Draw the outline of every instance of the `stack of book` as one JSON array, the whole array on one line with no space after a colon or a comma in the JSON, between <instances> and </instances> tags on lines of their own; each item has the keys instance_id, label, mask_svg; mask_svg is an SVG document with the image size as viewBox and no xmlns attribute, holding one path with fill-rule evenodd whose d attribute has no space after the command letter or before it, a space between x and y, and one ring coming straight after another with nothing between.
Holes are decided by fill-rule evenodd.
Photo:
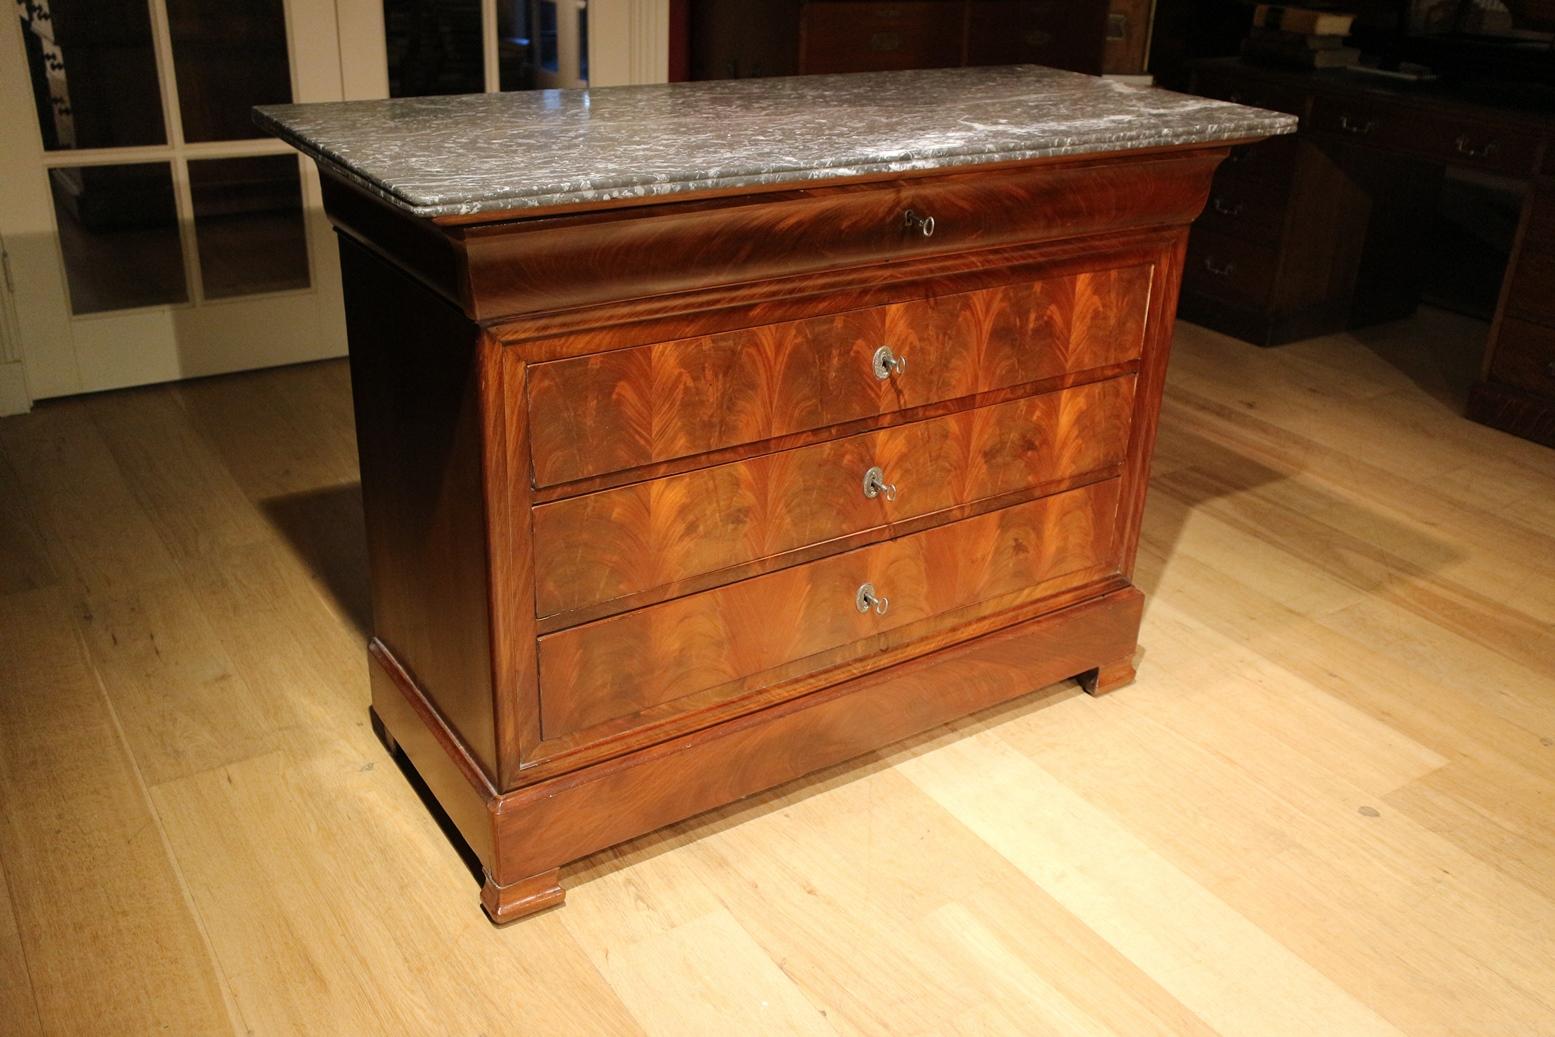
<instances>
[{"instance_id":1,"label":"stack of book","mask_svg":"<svg viewBox=\"0 0 1555 1037\"><path fill-rule=\"evenodd\" d=\"M1345 45L1344 40L1351 30L1354 14L1279 5L1259 4L1255 11L1249 35L1242 43L1242 57L1251 62L1313 69L1353 66L1360 57L1359 49Z\"/></svg>"}]
</instances>

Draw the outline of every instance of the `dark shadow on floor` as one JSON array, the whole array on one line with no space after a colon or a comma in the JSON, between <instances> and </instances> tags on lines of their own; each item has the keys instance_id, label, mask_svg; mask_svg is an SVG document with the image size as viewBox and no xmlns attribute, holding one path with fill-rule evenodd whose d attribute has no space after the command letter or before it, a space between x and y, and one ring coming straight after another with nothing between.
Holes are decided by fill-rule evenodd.
<instances>
[{"instance_id":1,"label":"dark shadow on floor","mask_svg":"<svg viewBox=\"0 0 1555 1037\"><path fill-rule=\"evenodd\" d=\"M1277 469L1223 441L1212 439L1181 424L1184 408L1175 408L1169 427L1163 426L1162 437L1172 462L1152 476L1141 540L1150 550L1142 552L1134 581L1147 596L1147 607L1193 513L1204 509L1229 526L1284 553L1291 568L1307 568L1352 587L1372 593L1423 580L1461 560L1465 553L1449 541L1429 536L1354 497L1330 492L1302 471ZM1284 481L1291 484L1238 507L1222 507L1216 502L1252 491L1267 490Z\"/></svg>"},{"instance_id":2,"label":"dark shadow on floor","mask_svg":"<svg viewBox=\"0 0 1555 1037\"><path fill-rule=\"evenodd\" d=\"M1471 388L1478 379L1490 328L1486 321L1423 305L1412 317L1351 330L1347 334L1359 348L1366 349L1403 373L1427 395L1458 417L1462 416Z\"/></svg>"},{"instance_id":3,"label":"dark shadow on floor","mask_svg":"<svg viewBox=\"0 0 1555 1037\"><path fill-rule=\"evenodd\" d=\"M478 885L483 886L485 879L484 867L477 855L407 756L401 751L395 751L392 755L393 760L425 808L441 830L464 865L468 868Z\"/></svg>"},{"instance_id":4,"label":"dark shadow on floor","mask_svg":"<svg viewBox=\"0 0 1555 1037\"><path fill-rule=\"evenodd\" d=\"M561 884L571 897L593 881L760 817L780 812L827 789L855 782L967 736L1044 710L1084 694L1074 680L1068 679L1030 692L1016 699L989 707L970 716L934 728L875 751L792 780L605 849L562 867Z\"/></svg>"},{"instance_id":5,"label":"dark shadow on floor","mask_svg":"<svg viewBox=\"0 0 1555 1037\"><path fill-rule=\"evenodd\" d=\"M354 482L263 500L260 505L263 512L287 540L343 614L354 625L364 640L371 635L372 613L360 483Z\"/></svg>"}]
</instances>

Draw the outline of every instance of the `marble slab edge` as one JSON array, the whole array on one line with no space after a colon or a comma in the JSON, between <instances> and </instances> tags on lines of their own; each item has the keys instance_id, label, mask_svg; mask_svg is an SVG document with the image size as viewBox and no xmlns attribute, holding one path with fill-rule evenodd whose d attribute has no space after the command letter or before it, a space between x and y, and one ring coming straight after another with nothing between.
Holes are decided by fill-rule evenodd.
<instances>
[{"instance_id":1,"label":"marble slab edge","mask_svg":"<svg viewBox=\"0 0 1555 1037\"><path fill-rule=\"evenodd\" d=\"M396 207L422 218L509 213L636 201L646 204L673 197L743 188L784 188L970 166L1157 148L1185 148L1294 132L1298 121L1291 115L1216 101L1157 92L1186 103L1186 110L1171 113L1169 120L1153 121L1146 115L1126 126L1084 126L1084 117L1066 112L1054 118L1054 132L1024 147L1025 141L1001 141L995 145L942 145L902 146L873 159L866 155L809 156L803 164L752 160L735 169L657 169L651 171L618 168L603 175L579 173L560 177L556 168L505 190L489 182L464 196L427 199L425 190L407 191L358 163L282 120L298 106L259 107L252 112L256 124L318 162L321 170L352 183ZM1105 82L1069 73L1057 73L1069 88L1076 81ZM1070 119L1082 124L1064 127Z\"/></svg>"}]
</instances>

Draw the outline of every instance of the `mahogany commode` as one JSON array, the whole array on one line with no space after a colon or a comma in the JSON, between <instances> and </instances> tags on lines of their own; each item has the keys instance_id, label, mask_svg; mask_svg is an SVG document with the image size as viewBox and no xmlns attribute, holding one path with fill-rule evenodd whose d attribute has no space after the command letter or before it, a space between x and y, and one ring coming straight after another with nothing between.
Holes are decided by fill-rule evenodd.
<instances>
[{"instance_id":1,"label":"mahogany commode","mask_svg":"<svg viewBox=\"0 0 1555 1037\"><path fill-rule=\"evenodd\" d=\"M372 702L380 733L405 753L484 864L484 907L499 922L560 902L559 867L610 845L1071 676L1096 694L1131 680L1143 597L1130 582L1186 236L1229 145L1292 130L1289 117L1027 66L265 108L258 121L320 161L326 210L340 233L373 601Z\"/></svg>"}]
</instances>

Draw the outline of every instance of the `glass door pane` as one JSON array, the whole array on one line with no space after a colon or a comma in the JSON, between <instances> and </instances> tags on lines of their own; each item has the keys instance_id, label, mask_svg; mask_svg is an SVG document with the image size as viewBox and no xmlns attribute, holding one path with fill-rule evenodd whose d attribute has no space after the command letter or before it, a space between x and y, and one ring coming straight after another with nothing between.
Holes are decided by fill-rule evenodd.
<instances>
[{"instance_id":1,"label":"glass door pane","mask_svg":"<svg viewBox=\"0 0 1555 1037\"><path fill-rule=\"evenodd\" d=\"M481 0L384 0L383 7L390 97L402 97L483 92L485 83Z\"/></svg>"},{"instance_id":2,"label":"glass door pane","mask_svg":"<svg viewBox=\"0 0 1555 1037\"><path fill-rule=\"evenodd\" d=\"M20 0L18 7L33 96L45 150L157 145L167 142L147 0Z\"/></svg>"},{"instance_id":3,"label":"glass door pane","mask_svg":"<svg viewBox=\"0 0 1555 1037\"><path fill-rule=\"evenodd\" d=\"M167 162L56 167L47 171L66 274L72 313L79 315L156 305L182 303L188 301L171 168Z\"/></svg>"},{"instance_id":4,"label":"glass door pane","mask_svg":"<svg viewBox=\"0 0 1555 1037\"><path fill-rule=\"evenodd\" d=\"M204 296L212 299L309 287L308 254L298 162L294 155L277 155L189 161L188 167Z\"/></svg>"},{"instance_id":5,"label":"glass door pane","mask_svg":"<svg viewBox=\"0 0 1555 1037\"><path fill-rule=\"evenodd\" d=\"M534 41L531 3L527 0L500 0L498 8L498 31L499 77L500 89L504 91L531 89L536 85L533 51Z\"/></svg>"},{"instance_id":6,"label":"glass door pane","mask_svg":"<svg viewBox=\"0 0 1555 1037\"><path fill-rule=\"evenodd\" d=\"M186 142L222 141L261 137L252 122L250 110L254 105L291 102L291 75L283 0L165 0L184 138Z\"/></svg>"},{"instance_id":7,"label":"glass door pane","mask_svg":"<svg viewBox=\"0 0 1555 1037\"><path fill-rule=\"evenodd\" d=\"M314 173L286 144L260 134L251 122L251 106L268 102L340 100L343 88L336 0L17 0L18 19L0 19L0 53L26 54L27 62L0 62L0 220L19 285L16 305L30 390L39 398L341 355L344 348L338 268Z\"/></svg>"}]
</instances>

